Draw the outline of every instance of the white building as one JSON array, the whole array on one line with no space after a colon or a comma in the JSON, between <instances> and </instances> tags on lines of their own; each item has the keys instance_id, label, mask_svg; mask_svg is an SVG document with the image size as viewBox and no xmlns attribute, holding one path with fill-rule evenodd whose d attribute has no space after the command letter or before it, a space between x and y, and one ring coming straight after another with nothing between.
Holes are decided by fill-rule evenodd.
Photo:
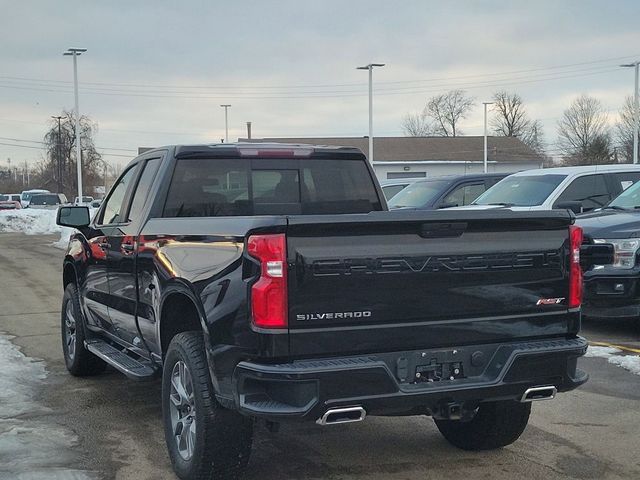
<instances>
[{"instance_id":1,"label":"white building","mask_svg":"<svg viewBox=\"0 0 640 480\"><path fill-rule=\"evenodd\" d=\"M380 180L403 178L430 177L452 174L482 173L484 145L482 136L466 136L462 137L374 137L374 170ZM542 167L544 159L516 137L488 137L488 172L514 172ZM368 137L320 137L318 138L285 138L239 139L239 141L297 143L324 145L352 146L361 149L368 157Z\"/></svg>"}]
</instances>

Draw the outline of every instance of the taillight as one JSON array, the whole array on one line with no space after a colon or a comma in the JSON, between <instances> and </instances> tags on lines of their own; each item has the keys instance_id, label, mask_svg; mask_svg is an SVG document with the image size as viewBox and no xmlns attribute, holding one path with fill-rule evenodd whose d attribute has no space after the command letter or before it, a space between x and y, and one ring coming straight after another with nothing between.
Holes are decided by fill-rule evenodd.
<instances>
[{"instance_id":1,"label":"taillight","mask_svg":"<svg viewBox=\"0 0 640 480\"><path fill-rule=\"evenodd\" d=\"M251 235L248 240L248 253L260 261L261 265L261 275L258 281L251 287L251 306L253 322L255 326L263 328L286 328L288 323L286 248L285 234L267 234L265 235Z\"/></svg>"},{"instance_id":2,"label":"taillight","mask_svg":"<svg viewBox=\"0 0 640 480\"><path fill-rule=\"evenodd\" d=\"M582 270L580 264L580 249L583 239L583 232L581 228L572 224L569 228L570 247L569 260L570 267L569 270L569 295L568 306L571 308L580 307L582 300L582 291L583 287L582 282Z\"/></svg>"}]
</instances>

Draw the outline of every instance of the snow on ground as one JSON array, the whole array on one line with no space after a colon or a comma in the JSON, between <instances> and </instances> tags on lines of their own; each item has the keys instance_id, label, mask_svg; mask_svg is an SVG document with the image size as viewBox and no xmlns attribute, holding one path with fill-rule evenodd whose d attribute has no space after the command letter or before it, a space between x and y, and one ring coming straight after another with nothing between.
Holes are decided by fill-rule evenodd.
<instances>
[{"instance_id":1,"label":"snow on ground","mask_svg":"<svg viewBox=\"0 0 640 480\"><path fill-rule=\"evenodd\" d=\"M26 357L5 337L0 336L0 365L2 365L2 373L0 377L0 418L13 417L34 409L35 405L32 399L33 384L47 378L43 363Z\"/></svg>"},{"instance_id":2,"label":"snow on ground","mask_svg":"<svg viewBox=\"0 0 640 480\"><path fill-rule=\"evenodd\" d=\"M74 230L73 228L57 226L56 221L57 209L34 209L28 208L26 209L0 211L0 233L5 232L20 232L29 235L40 235L60 233L60 240L53 242L53 246L62 249L66 249L70 237ZM90 209L90 215L94 215L95 209Z\"/></svg>"},{"instance_id":3,"label":"snow on ground","mask_svg":"<svg viewBox=\"0 0 640 480\"><path fill-rule=\"evenodd\" d=\"M95 478L94 473L67 467L78 463L79 457L74 448L79 442L77 435L72 431L46 418L52 412L38 401L37 397L47 375L43 362L26 357L6 336L0 335L0 364L2 368L0 375L0 460L0 478L23 480L89 480Z\"/></svg>"},{"instance_id":4,"label":"snow on ground","mask_svg":"<svg viewBox=\"0 0 640 480\"><path fill-rule=\"evenodd\" d=\"M52 234L60 232L62 228L56 224L56 219L57 209L50 210L44 209L28 209L8 210L0 211L0 232L21 232L29 235Z\"/></svg>"},{"instance_id":5,"label":"snow on ground","mask_svg":"<svg viewBox=\"0 0 640 480\"><path fill-rule=\"evenodd\" d=\"M589 346L588 350L585 356L588 357L605 358L610 363L621 367L637 375L640 375L640 356L634 355L620 355L623 351L614 347L593 346Z\"/></svg>"}]
</instances>

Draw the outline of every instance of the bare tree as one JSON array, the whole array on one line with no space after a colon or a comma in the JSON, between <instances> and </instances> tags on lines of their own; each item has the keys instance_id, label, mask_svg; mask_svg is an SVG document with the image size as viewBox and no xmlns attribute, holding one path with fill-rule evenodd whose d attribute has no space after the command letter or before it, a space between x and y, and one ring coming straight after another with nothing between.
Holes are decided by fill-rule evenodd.
<instances>
[{"instance_id":1,"label":"bare tree","mask_svg":"<svg viewBox=\"0 0 640 480\"><path fill-rule=\"evenodd\" d=\"M546 147L544 137L543 126L540 120L529 121L529 126L524 130L519 138L535 152L542 156L546 156Z\"/></svg>"},{"instance_id":2,"label":"bare tree","mask_svg":"<svg viewBox=\"0 0 640 480\"><path fill-rule=\"evenodd\" d=\"M424 113L407 114L403 117L402 128L405 136L417 137L433 135L433 129L425 113Z\"/></svg>"},{"instance_id":3,"label":"bare tree","mask_svg":"<svg viewBox=\"0 0 640 480\"><path fill-rule=\"evenodd\" d=\"M505 91L499 91L493 95L493 100L494 104L493 109L495 113L490 123L493 128L495 133L500 136L517 137L525 137L531 124L524 107L522 98L517 93L509 93Z\"/></svg>"},{"instance_id":4,"label":"bare tree","mask_svg":"<svg viewBox=\"0 0 640 480\"><path fill-rule=\"evenodd\" d=\"M495 113L490 122L495 134L499 136L510 136L518 138L540 155L545 156L545 146L543 138L543 130L542 123L538 120L531 120L527 114L522 98L517 93L509 93L505 91L499 91L493 95L494 106L493 109Z\"/></svg>"},{"instance_id":5,"label":"bare tree","mask_svg":"<svg viewBox=\"0 0 640 480\"><path fill-rule=\"evenodd\" d=\"M53 187L71 195L75 193L77 187L76 164L76 153L75 112L64 110L61 115L65 117L61 122L59 131L57 120L52 120L49 129L44 136L44 145L46 157L41 167L41 183ZM97 185L96 181L99 176L99 170L103 168L103 161L101 155L97 152L93 138L97 130L97 124L88 117L83 115L80 119L80 138L82 154L82 169L84 177L84 181L87 186Z\"/></svg>"},{"instance_id":6,"label":"bare tree","mask_svg":"<svg viewBox=\"0 0 640 480\"><path fill-rule=\"evenodd\" d=\"M558 122L558 146L568 164L591 164L610 163L614 161L610 151L610 135L607 125L607 115L600 101L595 98L583 95L574 100Z\"/></svg>"},{"instance_id":7,"label":"bare tree","mask_svg":"<svg viewBox=\"0 0 640 480\"><path fill-rule=\"evenodd\" d=\"M454 137L462 134L459 125L460 121L466 118L470 110L474 104L474 99L465 95L465 91L457 89L433 97L429 100L426 107L425 114L432 119L433 123L434 133L441 136L450 136Z\"/></svg>"},{"instance_id":8,"label":"bare tree","mask_svg":"<svg viewBox=\"0 0 640 480\"><path fill-rule=\"evenodd\" d=\"M626 96L623 106L619 113L619 120L616 124L615 129L615 133L616 139L620 146L621 154L623 161L629 163L633 162L633 151L634 119L634 104L632 96Z\"/></svg>"}]
</instances>

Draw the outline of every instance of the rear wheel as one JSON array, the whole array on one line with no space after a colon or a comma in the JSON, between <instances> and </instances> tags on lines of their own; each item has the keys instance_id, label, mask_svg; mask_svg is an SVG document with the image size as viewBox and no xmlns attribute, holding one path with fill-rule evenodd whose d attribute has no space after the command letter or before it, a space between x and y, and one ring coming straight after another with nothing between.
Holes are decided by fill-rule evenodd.
<instances>
[{"instance_id":1,"label":"rear wheel","mask_svg":"<svg viewBox=\"0 0 640 480\"><path fill-rule=\"evenodd\" d=\"M95 375L103 372L106 367L106 363L101 360L85 348L84 343L86 337L85 332L85 323L80 306L78 291L74 283L70 283L65 289L62 305L61 314L61 327L62 347L64 356L65 364L69 372L75 376L86 376Z\"/></svg>"},{"instance_id":2,"label":"rear wheel","mask_svg":"<svg viewBox=\"0 0 640 480\"><path fill-rule=\"evenodd\" d=\"M238 413L224 408L216 401L209 374L204 348L202 332L185 332L177 335L171 341L164 361L162 388L162 402L165 436L170 458L175 471L180 478L185 480L208 479L236 479L243 473L248 462L252 444L253 420Z\"/></svg>"},{"instance_id":3,"label":"rear wheel","mask_svg":"<svg viewBox=\"0 0 640 480\"><path fill-rule=\"evenodd\" d=\"M450 420L435 420L436 425L446 440L456 447L466 450L488 450L500 448L509 445L517 440L526 428L531 410L531 403L520 403L513 401L492 402L481 403L474 417L470 421Z\"/></svg>"}]
</instances>

